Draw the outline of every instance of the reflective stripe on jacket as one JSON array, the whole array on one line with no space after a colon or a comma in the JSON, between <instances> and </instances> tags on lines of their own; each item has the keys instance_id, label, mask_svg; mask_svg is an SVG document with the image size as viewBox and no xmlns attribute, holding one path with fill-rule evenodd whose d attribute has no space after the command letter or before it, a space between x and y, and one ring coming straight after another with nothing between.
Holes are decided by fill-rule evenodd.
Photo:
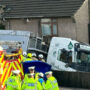
<instances>
[{"instance_id":1,"label":"reflective stripe on jacket","mask_svg":"<svg viewBox=\"0 0 90 90\"><path fill-rule=\"evenodd\" d=\"M21 82L19 76L11 76L11 78L10 76L6 82L6 90L21 90Z\"/></svg>"},{"instance_id":2,"label":"reflective stripe on jacket","mask_svg":"<svg viewBox=\"0 0 90 90\"><path fill-rule=\"evenodd\" d=\"M56 79L54 78L56 77L51 76L53 77L48 78L47 82L46 80L46 85L45 86L46 90L59 90L58 84Z\"/></svg>"},{"instance_id":3,"label":"reflective stripe on jacket","mask_svg":"<svg viewBox=\"0 0 90 90\"><path fill-rule=\"evenodd\" d=\"M28 80L24 80L23 84L22 85L22 90L42 90L42 88L39 82L38 82L33 78L29 78Z\"/></svg>"},{"instance_id":4,"label":"reflective stripe on jacket","mask_svg":"<svg viewBox=\"0 0 90 90\"><path fill-rule=\"evenodd\" d=\"M23 62L28 61L32 61L32 59L31 58L27 58L23 60L25 61Z\"/></svg>"},{"instance_id":5,"label":"reflective stripe on jacket","mask_svg":"<svg viewBox=\"0 0 90 90\"><path fill-rule=\"evenodd\" d=\"M38 81L38 74L40 73L35 73L35 80ZM25 78L25 80L28 79L28 74L25 74L24 80Z\"/></svg>"}]
</instances>

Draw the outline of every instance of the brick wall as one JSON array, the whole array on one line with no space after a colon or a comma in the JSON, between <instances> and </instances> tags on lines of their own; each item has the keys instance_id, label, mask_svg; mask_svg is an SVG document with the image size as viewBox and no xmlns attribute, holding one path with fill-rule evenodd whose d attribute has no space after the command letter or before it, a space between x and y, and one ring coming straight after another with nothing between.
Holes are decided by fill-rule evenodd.
<instances>
[{"instance_id":1,"label":"brick wall","mask_svg":"<svg viewBox=\"0 0 90 90\"><path fill-rule=\"evenodd\" d=\"M12 20L8 20L6 23L6 29L7 29L11 30L9 29L14 30L25 30L33 32L37 34L38 32L38 24L39 20L37 19L30 19L30 21L28 22L26 22L26 19L10 19Z\"/></svg>"},{"instance_id":2,"label":"brick wall","mask_svg":"<svg viewBox=\"0 0 90 90\"><path fill-rule=\"evenodd\" d=\"M74 16L76 22L76 26L77 38L78 41L84 42L88 43L88 28L89 20L88 7L88 0L85 0L85 1L82 6L81 6L77 12Z\"/></svg>"},{"instance_id":3,"label":"brick wall","mask_svg":"<svg viewBox=\"0 0 90 90\"><path fill-rule=\"evenodd\" d=\"M66 37L74 39L76 39L76 28L75 27L76 23L74 23L72 18L60 18L62 19L58 19L58 36L62 37Z\"/></svg>"}]
</instances>

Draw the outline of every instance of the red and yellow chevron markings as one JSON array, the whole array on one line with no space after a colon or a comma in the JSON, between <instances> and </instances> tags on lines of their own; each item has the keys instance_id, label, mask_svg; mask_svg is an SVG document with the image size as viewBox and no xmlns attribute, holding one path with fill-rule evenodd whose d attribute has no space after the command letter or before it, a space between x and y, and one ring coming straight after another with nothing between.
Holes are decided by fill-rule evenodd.
<instances>
[{"instance_id":1,"label":"red and yellow chevron markings","mask_svg":"<svg viewBox=\"0 0 90 90\"><path fill-rule=\"evenodd\" d=\"M0 80L4 88L5 88L5 83L9 76L10 77L12 73L12 70L20 70L21 74L19 75L23 76L24 75L22 66L21 61L21 57L17 58L19 59L17 60L8 61L3 59L4 57L3 55L0 59L0 63L2 63L3 72L0 79L2 80Z\"/></svg>"},{"instance_id":2,"label":"red and yellow chevron markings","mask_svg":"<svg viewBox=\"0 0 90 90\"><path fill-rule=\"evenodd\" d=\"M4 55L3 53L0 57L0 63L3 63L4 59Z\"/></svg>"}]
</instances>

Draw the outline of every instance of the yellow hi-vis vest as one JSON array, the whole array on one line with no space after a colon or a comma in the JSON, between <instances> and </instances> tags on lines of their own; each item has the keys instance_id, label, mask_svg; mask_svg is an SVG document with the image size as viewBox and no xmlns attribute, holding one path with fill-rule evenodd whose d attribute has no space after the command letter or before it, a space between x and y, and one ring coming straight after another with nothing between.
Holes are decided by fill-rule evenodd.
<instances>
[{"instance_id":1,"label":"yellow hi-vis vest","mask_svg":"<svg viewBox=\"0 0 90 90\"><path fill-rule=\"evenodd\" d=\"M38 74L40 73L35 73L35 80L39 81L38 80ZM25 78L25 80L28 79L28 74L25 74L24 80Z\"/></svg>"},{"instance_id":2,"label":"yellow hi-vis vest","mask_svg":"<svg viewBox=\"0 0 90 90\"><path fill-rule=\"evenodd\" d=\"M23 84L22 85L22 90L43 90L39 82L37 81L33 78L29 78L28 80L24 80Z\"/></svg>"},{"instance_id":3,"label":"yellow hi-vis vest","mask_svg":"<svg viewBox=\"0 0 90 90\"><path fill-rule=\"evenodd\" d=\"M20 76L11 76L11 78L10 76L6 82L6 90L21 90L21 81L19 77Z\"/></svg>"},{"instance_id":4,"label":"yellow hi-vis vest","mask_svg":"<svg viewBox=\"0 0 90 90\"><path fill-rule=\"evenodd\" d=\"M31 58L27 58L23 60L25 61L23 62L28 61L32 61L32 59Z\"/></svg>"},{"instance_id":5,"label":"yellow hi-vis vest","mask_svg":"<svg viewBox=\"0 0 90 90\"><path fill-rule=\"evenodd\" d=\"M47 79L45 87L46 90L59 90L58 84L56 79L54 78L56 77L51 76L51 77Z\"/></svg>"}]
</instances>

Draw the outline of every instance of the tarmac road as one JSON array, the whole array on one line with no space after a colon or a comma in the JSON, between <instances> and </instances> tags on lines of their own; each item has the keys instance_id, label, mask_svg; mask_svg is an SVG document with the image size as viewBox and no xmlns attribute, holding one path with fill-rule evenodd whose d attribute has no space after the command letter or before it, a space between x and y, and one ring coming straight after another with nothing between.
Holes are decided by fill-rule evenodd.
<instances>
[{"instance_id":1,"label":"tarmac road","mask_svg":"<svg viewBox=\"0 0 90 90\"><path fill-rule=\"evenodd\" d=\"M90 90L90 89L86 89L76 88L70 88L64 87L60 87L60 90Z\"/></svg>"}]
</instances>

